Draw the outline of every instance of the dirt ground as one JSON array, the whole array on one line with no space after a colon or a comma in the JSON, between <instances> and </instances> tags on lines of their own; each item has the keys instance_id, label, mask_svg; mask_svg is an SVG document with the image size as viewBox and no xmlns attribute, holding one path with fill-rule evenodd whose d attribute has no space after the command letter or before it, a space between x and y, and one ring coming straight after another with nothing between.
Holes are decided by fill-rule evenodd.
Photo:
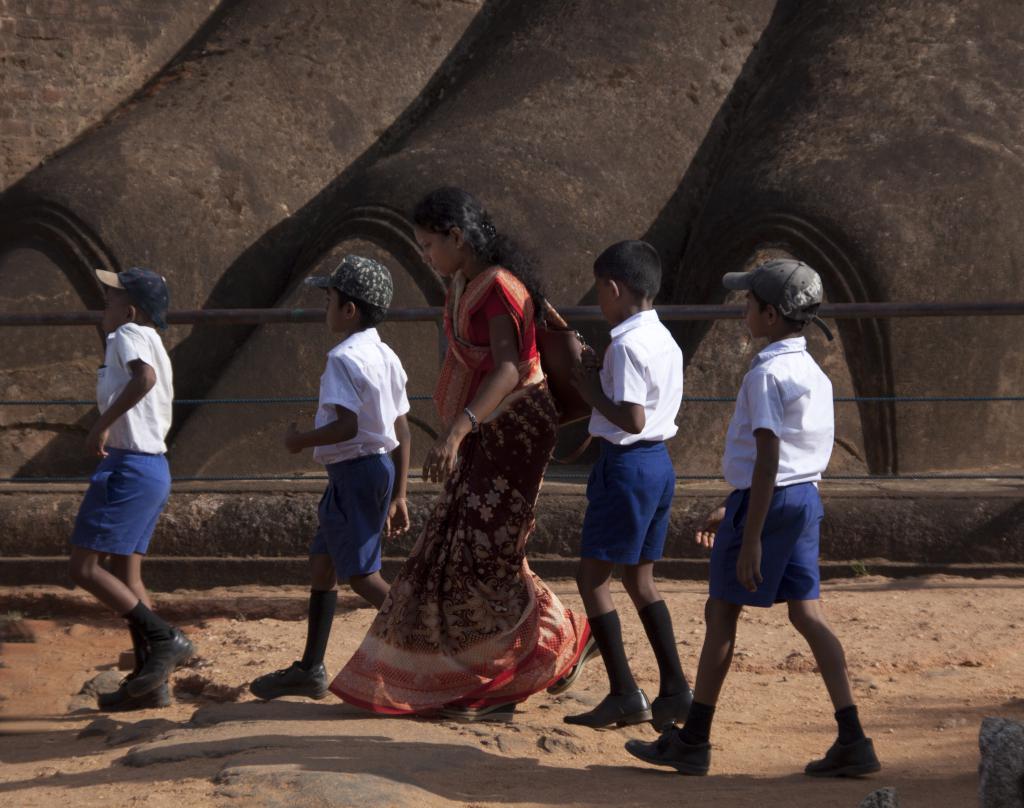
<instances>
[{"instance_id":1,"label":"dirt ground","mask_svg":"<svg viewBox=\"0 0 1024 808\"><path fill-rule=\"evenodd\" d=\"M199 666L175 673L177 702L168 709L102 716L88 707L93 698L74 694L98 673L116 681L116 660L130 645L125 629L90 606L84 595L51 588L0 590L3 643L0 673L0 803L6 806L194 806L247 805L472 806L632 805L801 806L854 808L871 790L895 785L903 808L977 805L978 726L988 714L1024 719L1024 580L934 577L905 580L863 578L829 583L823 602L845 646L862 718L883 763L882 773L861 780L819 781L801 775L804 762L823 753L835 733L830 707L808 651L786 620L785 608L750 610L741 622L735 663L716 716L711 777L687 778L637 763L621 748L629 737L654 737L650 727L595 732L562 724L562 716L585 709L603 696L604 670L595 659L572 691L559 697L535 696L522 706L513 724L474 724L371 717L334 700L257 703L240 687L256 675L289 664L302 650L305 593L298 588L225 590L158 596L158 609L180 621L199 648ZM685 669L692 677L702 635L703 583L665 582L662 588L674 617ZM373 614L346 597L336 619L327 662L336 671L364 634ZM657 691L656 665L622 590L617 593L634 671L649 695ZM580 606L571 581L554 581L552 586L569 604Z\"/></svg>"}]
</instances>

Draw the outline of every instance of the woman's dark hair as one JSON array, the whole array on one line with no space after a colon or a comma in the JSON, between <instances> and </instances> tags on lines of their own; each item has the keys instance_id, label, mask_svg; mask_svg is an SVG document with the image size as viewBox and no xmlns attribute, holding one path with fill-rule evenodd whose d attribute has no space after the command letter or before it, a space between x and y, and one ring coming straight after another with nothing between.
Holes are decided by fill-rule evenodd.
<instances>
[{"instance_id":1,"label":"woman's dark hair","mask_svg":"<svg viewBox=\"0 0 1024 808\"><path fill-rule=\"evenodd\" d=\"M518 246L511 238L497 232L489 214L480 202L470 193L455 187L443 187L430 192L415 207L413 217L415 225L427 231L446 235L455 227L460 228L464 239L476 256L489 265L498 265L513 273L524 285L534 301L536 316L539 322L543 319L545 309L543 288L535 264Z\"/></svg>"}]
</instances>

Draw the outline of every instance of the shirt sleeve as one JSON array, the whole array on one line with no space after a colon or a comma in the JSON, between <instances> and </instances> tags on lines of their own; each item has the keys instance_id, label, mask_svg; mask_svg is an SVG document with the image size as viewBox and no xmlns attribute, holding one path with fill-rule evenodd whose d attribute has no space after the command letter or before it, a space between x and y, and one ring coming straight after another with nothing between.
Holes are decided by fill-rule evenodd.
<instances>
[{"instance_id":1,"label":"shirt sleeve","mask_svg":"<svg viewBox=\"0 0 1024 808\"><path fill-rule=\"evenodd\" d=\"M356 413L360 412L365 386L365 380L362 374L354 364L339 356L329 356L321 386L320 397L320 405L337 405Z\"/></svg>"},{"instance_id":2,"label":"shirt sleeve","mask_svg":"<svg viewBox=\"0 0 1024 808\"><path fill-rule=\"evenodd\" d=\"M128 324L116 330L113 340L114 353L119 364L129 372L128 366L130 362L139 360L155 369L155 362L152 347L142 332Z\"/></svg>"},{"instance_id":3,"label":"shirt sleeve","mask_svg":"<svg viewBox=\"0 0 1024 808\"><path fill-rule=\"evenodd\" d=\"M408 379L403 367L398 366L396 376L396 381L398 388L395 392L395 398L398 415L406 415L411 409L407 394L407 389Z\"/></svg>"},{"instance_id":4,"label":"shirt sleeve","mask_svg":"<svg viewBox=\"0 0 1024 808\"><path fill-rule=\"evenodd\" d=\"M770 431L776 436L781 438L783 425L784 407L782 392L778 380L769 373L753 373L746 384L747 405L750 418L752 432L762 428Z\"/></svg>"},{"instance_id":5,"label":"shirt sleeve","mask_svg":"<svg viewBox=\"0 0 1024 808\"><path fill-rule=\"evenodd\" d=\"M627 403L636 404L646 406L648 394L643 365L632 351L626 345L613 343L610 347L606 355L605 361L610 363L612 389L610 397L615 404Z\"/></svg>"}]
</instances>

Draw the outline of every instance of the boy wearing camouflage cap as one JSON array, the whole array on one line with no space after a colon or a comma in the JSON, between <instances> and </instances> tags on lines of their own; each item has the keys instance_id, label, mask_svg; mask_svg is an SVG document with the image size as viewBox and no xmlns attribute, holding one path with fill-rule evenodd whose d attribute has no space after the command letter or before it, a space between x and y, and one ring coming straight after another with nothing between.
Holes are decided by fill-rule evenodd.
<instances>
[{"instance_id":1,"label":"boy wearing camouflage cap","mask_svg":"<svg viewBox=\"0 0 1024 808\"><path fill-rule=\"evenodd\" d=\"M394 291L389 271L375 260L348 254L329 276L307 278L307 284L327 291L326 320L329 330L341 340L328 353L320 390L314 430L300 431L291 423L284 437L285 447L293 454L312 447L314 459L325 465L329 479L318 509L319 526L310 551L312 576L306 645L302 659L285 669L256 678L249 689L262 700L297 694L318 699L326 695L328 682L323 661L336 605L338 580L346 581L357 594L379 609L388 593L388 586L381 576L381 536L403 534L409 527L406 490L410 453L410 435L406 415L410 409L406 393L407 377L397 355L381 340L375 326L384 319Z\"/></svg>"},{"instance_id":2,"label":"boy wearing camouflage cap","mask_svg":"<svg viewBox=\"0 0 1024 808\"><path fill-rule=\"evenodd\" d=\"M732 658L738 619L744 606L770 607L774 603L787 601L790 620L810 646L834 707L839 736L822 759L807 764L805 773L812 776L859 776L880 770L871 739L864 736L853 699L843 648L827 623L819 603L819 526L824 514L816 485L829 460L834 440L832 384L807 352L802 332L808 321L817 324L831 340L832 335L816 314L823 295L820 276L803 262L788 260L769 260L750 272L727 273L722 281L728 289L747 290L745 322L753 338L767 338L769 343L755 358L742 383L726 439L722 472L734 490L697 536L698 543L712 547L709 594L705 612L707 627L696 679L693 703L682 729L668 728L656 742L628 741L625 749L645 762L673 767L683 774L706 775L710 764L710 730L716 703Z\"/></svg>"}]
</instances>

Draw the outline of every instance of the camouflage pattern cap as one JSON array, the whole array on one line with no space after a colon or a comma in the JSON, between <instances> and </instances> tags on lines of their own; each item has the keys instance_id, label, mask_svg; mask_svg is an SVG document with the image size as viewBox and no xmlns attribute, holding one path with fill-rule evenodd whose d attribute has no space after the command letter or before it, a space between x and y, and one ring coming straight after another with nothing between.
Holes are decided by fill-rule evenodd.
<instances>
[{"instance_id":1,"label":"camouflage pattern cap","mask_svg":"<svg viewBox=\"0 0 1024 808\"><path fill-rule=\"evenodd\" d=\"M829 340L833 339L832 333L817 315L817 311L823 299L823 287L819 274L805 263L792 259L773 259L759 265L751 271L726 273L723 278L723 285L730 290L750 290L762 301L773 306L785 317L800 322L813 322L825 333Z\"/></svg>"},{"instance_id":2,"label":"camouflage pattern cap","mask_svg":"<svg viewBox=\"0 0 1024 808\"><path fill-rule=\"evenodd\" d=\"M318 288L335 288L347 296L385 310L390 306L393 295L393 285L392 278L387 268L380 263L370 258L350 254L344 256L337 268L328 276L312 276L306 279L305 284Z\"/></svg>"}]
</instances>

